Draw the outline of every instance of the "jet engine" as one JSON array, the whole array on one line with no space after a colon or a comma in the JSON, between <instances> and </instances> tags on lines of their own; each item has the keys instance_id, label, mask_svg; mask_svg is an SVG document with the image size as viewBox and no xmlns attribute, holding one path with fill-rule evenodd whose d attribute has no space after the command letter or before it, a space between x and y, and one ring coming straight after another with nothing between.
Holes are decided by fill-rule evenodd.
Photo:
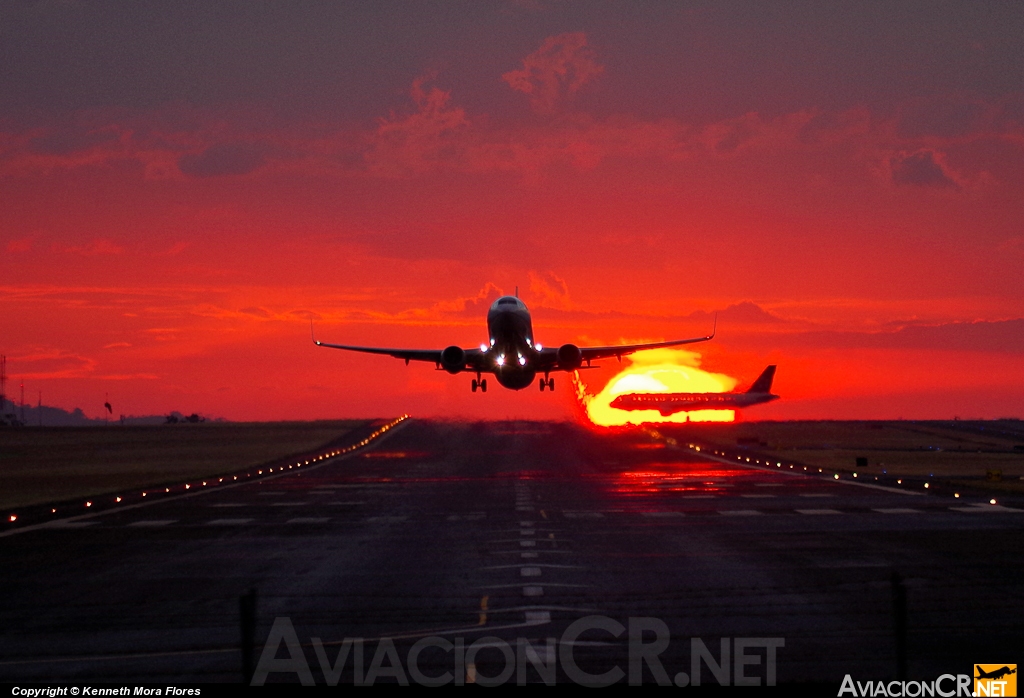
<instances>
[{"instance_id":1,"label":"jet engine","mask_svg":"<svg viewBox=\"0 0 1024 698\"><path fill-rule=\"evenodd\" d=\"M452 374L460 373L464 368L466 361L465 351L457 346L453 345L444 349L441 353L441 365L443 369Z\"/></svg>"},{"instance_id":2,"label":"jet engine","mask_svg":"<svg viewBox=\"0 0 1024 698\"><path fill-rule=\"evenodd\" d=\"M560 369L573 370L577 369L581 366L583 357L582 352L579 347L570 343L561 346L557 352L557 357Z\"/></svg>"}]
</instances>

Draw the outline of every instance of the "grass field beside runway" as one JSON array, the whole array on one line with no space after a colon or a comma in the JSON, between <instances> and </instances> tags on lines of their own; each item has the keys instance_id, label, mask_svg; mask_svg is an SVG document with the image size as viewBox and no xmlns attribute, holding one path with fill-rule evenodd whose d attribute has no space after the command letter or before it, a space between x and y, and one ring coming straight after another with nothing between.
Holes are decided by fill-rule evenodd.
<instances>
[{"instance_id":1,"label":"grass field beside runway","mask_svg":"<svg viewBox=\"0 0 1024 698\"><path fill-rule=\"evenodd\" d=\"M294 454L313 450L367 424L369 420L265 423L214 423L154 426L6 429L0 433L0 509L67 500L227 473Z\"/></svg>"},{"instance_id":2,"label":"grass field beside runway","mask_svg":"<svg viewBox=\"0 0 1024 698\"><path fill-rule=\"evenodd\" d=\"M880 475L885 471L890 475L913 477L934 477L976 479L976 483L999 490L1024 491L1024 423L1019 420L962 421L848 421L739 422L724 424L693 424L690 431L678 430L681 438L690 433L708 443L732 450L742 446L780 461L790 461L821 468L829 472L858 472L868 475ZM990 470L999 472L1000 481L987 480ZM857 466L857 458L867 459L867 466ZM659 425L660 431L673 431Z\"/></svg>"}]
</instances>

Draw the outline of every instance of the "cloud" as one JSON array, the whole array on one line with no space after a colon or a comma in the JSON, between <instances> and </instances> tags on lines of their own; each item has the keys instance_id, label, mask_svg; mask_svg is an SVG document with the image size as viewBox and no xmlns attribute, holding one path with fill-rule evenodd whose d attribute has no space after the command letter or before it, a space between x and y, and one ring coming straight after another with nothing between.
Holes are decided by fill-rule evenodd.
<instances>
[{"instance_id":1,"label":"cloud","mask_svg":"<svg viewBox=\"0 0 1024 698\"><path fill-rule=\"evenodd\" d=\"M255 143L221 143L210 146L201 152L183 154L178 161L178 167L183 174L198 178L248 174L257 170L266 164L269 150L265 144Z\"/></svg>"},{"instance_id":2,"label":"cloud","mask_svg":"<svg viewBox=\"0 0 1024 698\"><path fill-rule=\"evenodd\" d=\"M551 113L563 102L574 95L584 86L603 72L603 67L596 62L596 54L587 44L586 33L576 32L547 37L539 49L523 59L523 69L506 72L501 78L513 89L527 95L534 110L539 113Z\"/></svg>"},{"instance_id":3,"label":"cloud","mask_svg":"<svg viewBox=\"0 0 1024 698\"><path fill-rule=\"evenodd\" d=\"M930 325L918 324L901 327L894 331L872 332L842 332L838 331L800 332L773 335L772 342L779 346L791 346L808 348L847 349L901 349L1018 354L1024 353L1024 319L1019 318L1001 321L954 322Z\"/></svg>"},{"instance_id":4,"label":"cloud","mask_svg":"<svg viewBox=\"0 0 1024 698\"><path fill-rule=\"evenodd\" d=\"M435 87L423 89L428 77L421 77L414 82L410 93L418 111L403 117L392 112L389 117L380 120L376 131L371 138L372 146L365 155L365 159L370 168L378 173L397 174L404 171L422 172L439 163L452 160L458 149L453 139L468 123L463 108L449 106L451 93Z\"/></svg>"},{"instance_id":5,"label":"cloud","mask_svg":"<svg viewBox=\"0 0 1024 698\"><path fill-rule=\"evenodd\" d=\"M912 153L901 152L891 157L889 163L891 176L894 183L930 187L946 187L959 188L958 183L951 175L943 161L943 157L934 150L920 150Z\"/></svg>"},{"instance_id":6,"label":"cloud","mask_svg":"<svg viewBox=\"0 0 1024 698\"><path fill-rule=\"evenodd\" d=\"M729 323L752 324L781 323L786 321L765 310L758 305L750 301L745 301L729 306L717 313L718 319ZM716 314L703 311L695 311L688 316L694 319L711 320Z\"/></svg>"},{"instance_id":7,"label":"cloud","mask_svg":"<svg viewBox=\"0 0 1024 698\"><path fill-rule=\"evenodd\" d=\"M556 308L566 310L571 309L572 304L569 298L567 282L550 271L538 273L530 271L528 275L531 300L536 299L535 305L547 308Z\"/></svg>"}]
</instances>

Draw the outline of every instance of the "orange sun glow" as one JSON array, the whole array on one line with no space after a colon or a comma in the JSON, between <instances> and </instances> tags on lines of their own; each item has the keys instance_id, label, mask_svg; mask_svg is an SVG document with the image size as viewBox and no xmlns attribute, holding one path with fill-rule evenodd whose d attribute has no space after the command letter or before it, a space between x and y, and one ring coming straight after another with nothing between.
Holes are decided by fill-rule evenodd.
<instances>
[{"instance_id":1,"label":"orange sun glow","mask_svg":"<svg viewBox=\"0 0 1024 698\"><path fill-rule=\"evenodd\" d=\"M735 421L735 410L708 409L674 413L665 417L656 410L621 410L609 406L617 395L631 393L725 393L736 385L737 380L727 375L707 372L699 368L700 354L684 350L661 349L641 353L629 358L630 364L610 380L598 394L590 394L586 384L581 380L578 372L574 374L576 396L588 420L594 425L608 427L654 423L684 423L688 421Z\"/></svg>"}]
</instances>

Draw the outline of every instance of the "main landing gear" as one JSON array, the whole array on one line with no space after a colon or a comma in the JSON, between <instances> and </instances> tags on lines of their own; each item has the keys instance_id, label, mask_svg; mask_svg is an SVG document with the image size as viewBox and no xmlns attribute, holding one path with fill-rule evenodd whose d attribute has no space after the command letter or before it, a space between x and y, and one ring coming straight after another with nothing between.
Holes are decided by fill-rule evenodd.
<instances>
[{"instance_id":1,"label":"main landing gear","mask_svg":"<svg viewBox=\"0 0 1024 698\"><path fill-rule=\"evenodd\" d=\"M487 391L487 379L473 379L471 385L472 392L477 392L478 387L482 393Z\"/></svg>"},{"instance_id":2,"label":"main landing gear","mask_svg":"<svg viewBox=\"0 0 1024 698\"><path fill-rule=\"evenodd\" d=\"M541 393L545 390L545 387L551 391L555 390L554 389L554 379L549 377L545 376L545 378L540 379L539 384Z\"/></svg>"}]
</instances>

